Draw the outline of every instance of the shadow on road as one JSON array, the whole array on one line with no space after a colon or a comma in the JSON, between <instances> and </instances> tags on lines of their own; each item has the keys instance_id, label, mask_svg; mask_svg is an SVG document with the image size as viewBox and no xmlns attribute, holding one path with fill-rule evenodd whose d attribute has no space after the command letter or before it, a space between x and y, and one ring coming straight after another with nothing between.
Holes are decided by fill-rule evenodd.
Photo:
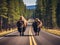
<instances>
[{"instance_id":1,"label":"shadow on road","mask_svg":"<svg viewBox=\"0 0 60 45\"><path fill-rule=\"evenodd\" d=\"M26 36L26 37L31 36L35 36L37 35L7 35L3 37L16 37L21 36L25 37Z\"/></svg>"}]
</instances>

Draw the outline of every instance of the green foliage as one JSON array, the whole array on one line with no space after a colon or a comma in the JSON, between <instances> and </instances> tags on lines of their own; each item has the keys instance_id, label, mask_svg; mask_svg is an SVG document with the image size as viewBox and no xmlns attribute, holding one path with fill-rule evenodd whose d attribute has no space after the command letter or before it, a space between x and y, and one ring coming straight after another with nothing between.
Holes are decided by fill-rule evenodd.
<instances>
[{"instance_id":1,"label":"green foliage","mask_svg":"<svg viewBox=\"0 0 60 45\"><path fill-rule=\"evenodd\" d=\"M25 5L24 5L23 0L0 0L0 17L2 17L2 19L0 19L4 23L2 24L4 26L4 28L7 27L9 24L12 25L12 26L15 25L17 20L19 20L20 17L20 15L22 15L26 13L24 12L25 10L24 9L25 9ZM14 24L12 25L12 24ZM5 26L5 25L7 25Z\"/></svg>"},{"instance_id":2,"label":"green foliage","mask_svg":"<svg viewBox=\"0 0 60 45\"><path fill-rule=\"evenodd\" d=\"M52 28L55 27L56 29L57 25L56 19L57 21L56 15L57 17L56 13L57 3L60 1L56 0L37 0L37 7L35 13L35 17L36 17L40 18L43 22L44 26L48 28Z\"/></svg>"}]
</instances>

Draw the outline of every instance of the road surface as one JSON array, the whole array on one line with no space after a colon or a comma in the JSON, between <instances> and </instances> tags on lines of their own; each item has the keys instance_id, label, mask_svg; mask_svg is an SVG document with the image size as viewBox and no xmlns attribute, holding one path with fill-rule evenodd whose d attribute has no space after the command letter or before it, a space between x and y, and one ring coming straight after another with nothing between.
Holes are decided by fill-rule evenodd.
<instances>
[{"instance_id":1,"label":"road surface","mask_svg":"<svg viewBox=\"0 0 60 45\"><path fill-rule=\"evenodd\" d=\"M0 45L60 45L60 37L57 37L53 35L51 35L48 33L41 30L39 34L41 34L39 36L35 36L33 29L31 25L29 25L29 27L28 25L24 34L24 36L20 36L18 31L16 31L7 35L6 35L2 37L0 37Z\"/></svg>"}]
</instances>

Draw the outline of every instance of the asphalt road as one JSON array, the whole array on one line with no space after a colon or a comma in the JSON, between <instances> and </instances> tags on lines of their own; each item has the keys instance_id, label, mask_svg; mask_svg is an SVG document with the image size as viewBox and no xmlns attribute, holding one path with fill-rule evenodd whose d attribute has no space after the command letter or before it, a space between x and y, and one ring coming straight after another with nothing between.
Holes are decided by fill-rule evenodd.
<instances>
[{"instance_id":1,"label":"asphalt road","mask_svg":"<svg viewBox=\"0 0 60 45\"><path fill-rule=\"evenodd\" d=\"M7 35L3 36L3 38L0 37L1 38L0 41L0 45L60 45L60 37L55 36L41 30L39 34L41 34L39 36L35 36L34 32L31 26L29 25L26 29L25 34L24 32L24 36L20 36L18 31L11 33Z\"/></svg>"}]
</instances>

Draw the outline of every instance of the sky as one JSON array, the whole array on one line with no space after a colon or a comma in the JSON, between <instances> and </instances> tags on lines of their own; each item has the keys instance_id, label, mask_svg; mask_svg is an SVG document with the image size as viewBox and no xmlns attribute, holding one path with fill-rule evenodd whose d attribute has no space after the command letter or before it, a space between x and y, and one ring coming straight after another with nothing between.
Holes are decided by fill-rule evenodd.
<instances>
[{"instance_id":1,"label":"sky","mask_svg":"<svg viewBox=\"0 0 60 45\"><path fill-rule=\"evenodd\" d=\"M36 0L23 0L24 4L26 4L26 6L35 5L36 5Z\"/></svg>"}]
</instances>

